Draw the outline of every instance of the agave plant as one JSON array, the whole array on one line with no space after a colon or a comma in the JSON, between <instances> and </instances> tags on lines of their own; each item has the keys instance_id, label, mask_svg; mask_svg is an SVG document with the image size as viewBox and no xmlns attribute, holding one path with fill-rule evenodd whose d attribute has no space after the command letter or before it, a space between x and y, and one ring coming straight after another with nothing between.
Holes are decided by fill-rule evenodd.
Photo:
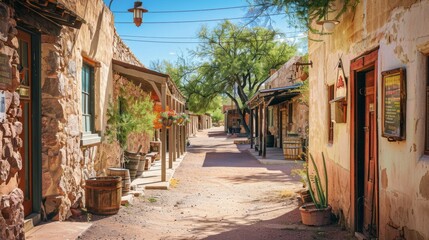
<instances>
[{"instance_id":1,"label":"agave plant","mask_svg":"<svg viewBox=\"0 0 429 240\"><path fill-rule=\"evenodd\" d=\"M311 153L310 157L314 171L315 172L311 175L307 164L305 171L307 178L306 177L309 192L314 203L317 209L321 209L329 207L328 206L328 179L325 158L323 152L322 153L323 167L323 171L325 183L323 188L320 177L319 170Z\"/></svg>"}]
</instances>

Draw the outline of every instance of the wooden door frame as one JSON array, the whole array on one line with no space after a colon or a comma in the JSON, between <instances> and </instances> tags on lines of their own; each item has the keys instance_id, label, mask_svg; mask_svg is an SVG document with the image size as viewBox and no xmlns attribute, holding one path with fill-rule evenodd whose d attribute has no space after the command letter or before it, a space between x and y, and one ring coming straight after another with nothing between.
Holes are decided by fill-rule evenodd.
<instances>
[{"instance_id":1,"label":"wooden door frame","mask_svg":"<svg viewBox=\"0 0 429 240\"><path fill-rule=\"evenodd\" d=\"M377 204L378 204L378 165L379 167L378 158L378 123L377 119L378 115L378 103L377 99L378 87L378 51L379 47L377 47L369 51L350 61L350 183L351 189L350 193L351 213L351 230L356 233L357 227L357 210L357 195L358 183L356 178L357 174L357 153L356 148L357 144L356 123L356 114L357 108L356 104L357 98L356 94L357 88L357 74L368 69L373 68L374 70L374 102L376 107L375 112L376 130L375 128L376 139L374 143L375 163L376 167L375 172L375 180L377 184L377 187L375 191L375 196ZM377 218L375 222L379 222ZM378 212L378 205L377 207Z\"/></svg>"},{"instance_id":2,"label":"wooden door frame","mask_svg":"<svg viewBox=\"0 0 429 240\"><path fill-rule=\"evenodd\" d=\"M32 45L31 58L35 60L31 62L32 66L32 86L30 90L32 106L32 116L30 117L32 122L32 153L31 151L32 159L32 191L33 195L32 212L39 214L41 213L42 191L42 159L41 150L42 146L41 141L41 35L37 29L30 29L26 26L21 26L21 23L18 23L18 30L29 33L31 36L31 47Z\"/></svg>"}]
</instances>

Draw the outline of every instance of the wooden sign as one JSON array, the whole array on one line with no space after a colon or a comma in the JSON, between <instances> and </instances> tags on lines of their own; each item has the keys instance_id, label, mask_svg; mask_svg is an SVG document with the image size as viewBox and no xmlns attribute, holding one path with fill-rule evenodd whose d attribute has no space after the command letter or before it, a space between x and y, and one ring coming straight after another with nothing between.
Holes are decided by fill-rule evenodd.
<instances>
[{"instance_id":1,"label":"wooden sign","mask_svg":"<svg viewBox=\"0 0 429 240\"><path fill-rule=\"evenodd\" d=\"M10 63L10 56L5 54L0 53L0 85L10 85L12 81L12 69Z\"/></svg>"},{"instance_id":2,"label":"wooden sign","mask_svg":"<svg viewBox=\"0 0 429 240\"><path fill-rule=\"evenodd\" d=\"M388 138L389 141L400 141L405 139L405 135L406 103L406 92L405 69L395 69L388 71L382 72L382 136Z\"/></svg>"},{"instance_id":3,"label":"wooden sign","mask_svg":"<svg viewBox=\"0 0 429 240\"><path fill-rule=\"evenodd\" d=\"M337 78L335 84L335 98L343 98L347 99L347 80L344 74L344 69L343 71L342 67L338 67L338 71ZM341 64L340 62L339 65Z\"/></svg>"}]
</instances>

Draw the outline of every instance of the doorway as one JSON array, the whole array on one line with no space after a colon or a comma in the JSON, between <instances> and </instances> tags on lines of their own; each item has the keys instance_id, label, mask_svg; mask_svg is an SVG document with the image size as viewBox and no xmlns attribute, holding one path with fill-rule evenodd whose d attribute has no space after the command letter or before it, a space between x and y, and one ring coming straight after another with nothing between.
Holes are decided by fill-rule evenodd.
<instances>
[{"instance_id":1,"label":"doorway","mask_svg":"<svg viewBox=\"0 0 429 240\"><path fill-rule=\"evenodd\" d=\"M351 195L353 214L353 230L366 239L378 238L378 211L379 207L378 198L378 175L377 132L377 67L378 51L375 50L351 62L351 126L352 131L351 138L351 184L352 188Z\"/></svg>"},{"instance_id":2,"label":"doorway","mask_svg":"<svg viewBox=\"0 0 429 240\"><path fill-rule=\"evenodd\" d=\"M20 75L20 87L16 90L20 97L20 105L22 113L19 119L23 127L20 137L22 140L22 146L20 149L20 153L22 160L22 169L18 172L19 180L19 188L23 191L24 197L23 203L25 216L29 216L31 213L40 211L41 192L41 176L40 153L41 138L40 129L40 82L39 78L40 66L40 37L33 33L20 28L17 36L19 43L18 51L20 63L18 67Z\"/></svg>"}]
</instances>

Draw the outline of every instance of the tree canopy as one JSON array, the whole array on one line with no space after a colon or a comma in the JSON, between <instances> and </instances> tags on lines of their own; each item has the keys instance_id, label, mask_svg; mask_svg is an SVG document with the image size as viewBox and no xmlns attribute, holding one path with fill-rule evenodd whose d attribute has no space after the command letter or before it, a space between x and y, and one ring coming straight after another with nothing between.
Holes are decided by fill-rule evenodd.
<instances>
[{"instance_id":1,"label":"tree canopy","mask_svg":"<svg viewBox=\"0 0 429 240\"><path fill-rule=\"evenodd\" d=\"M297 51L295 46L292 46L285 42L275 40L279 33L273 30L260 27L240 27L228 21L226 21L211 30L203 27L199 34L199 38L203 42L193 53L196 58L201 60L191 68L196 69L193 77L188 79L188 81L184 87L189 95L191 102L195 102L198 106L209 106L218 95L227 96L235 105L240 111L242 122L247 131L250 131L244 120L244 114L250 112L246 105L246 103L260 88L263 83L269 76L270 69L277 68L289 60Z\"/></svg>"},{"instance_id":2,"label":"tree canopy","mask_svg":"<svg viewBox=\"0 0 429 240\"><path fill-rule=\"evenodd\" d=\"M355 9L360 0L339 0L341 1L333 0L247 0L254 6L248 13L256 18L260 16L267 16L266 13L275 12L283 12L287 14L288 18L288 22L294 24L295 27L300 28L308 28L311 32L319 34L323 34L323 33L311 27L311 23L324 20L328 17L328 14L332 13L332 18L337 20L350 9Z\"/></svg>"}]
</instances>

